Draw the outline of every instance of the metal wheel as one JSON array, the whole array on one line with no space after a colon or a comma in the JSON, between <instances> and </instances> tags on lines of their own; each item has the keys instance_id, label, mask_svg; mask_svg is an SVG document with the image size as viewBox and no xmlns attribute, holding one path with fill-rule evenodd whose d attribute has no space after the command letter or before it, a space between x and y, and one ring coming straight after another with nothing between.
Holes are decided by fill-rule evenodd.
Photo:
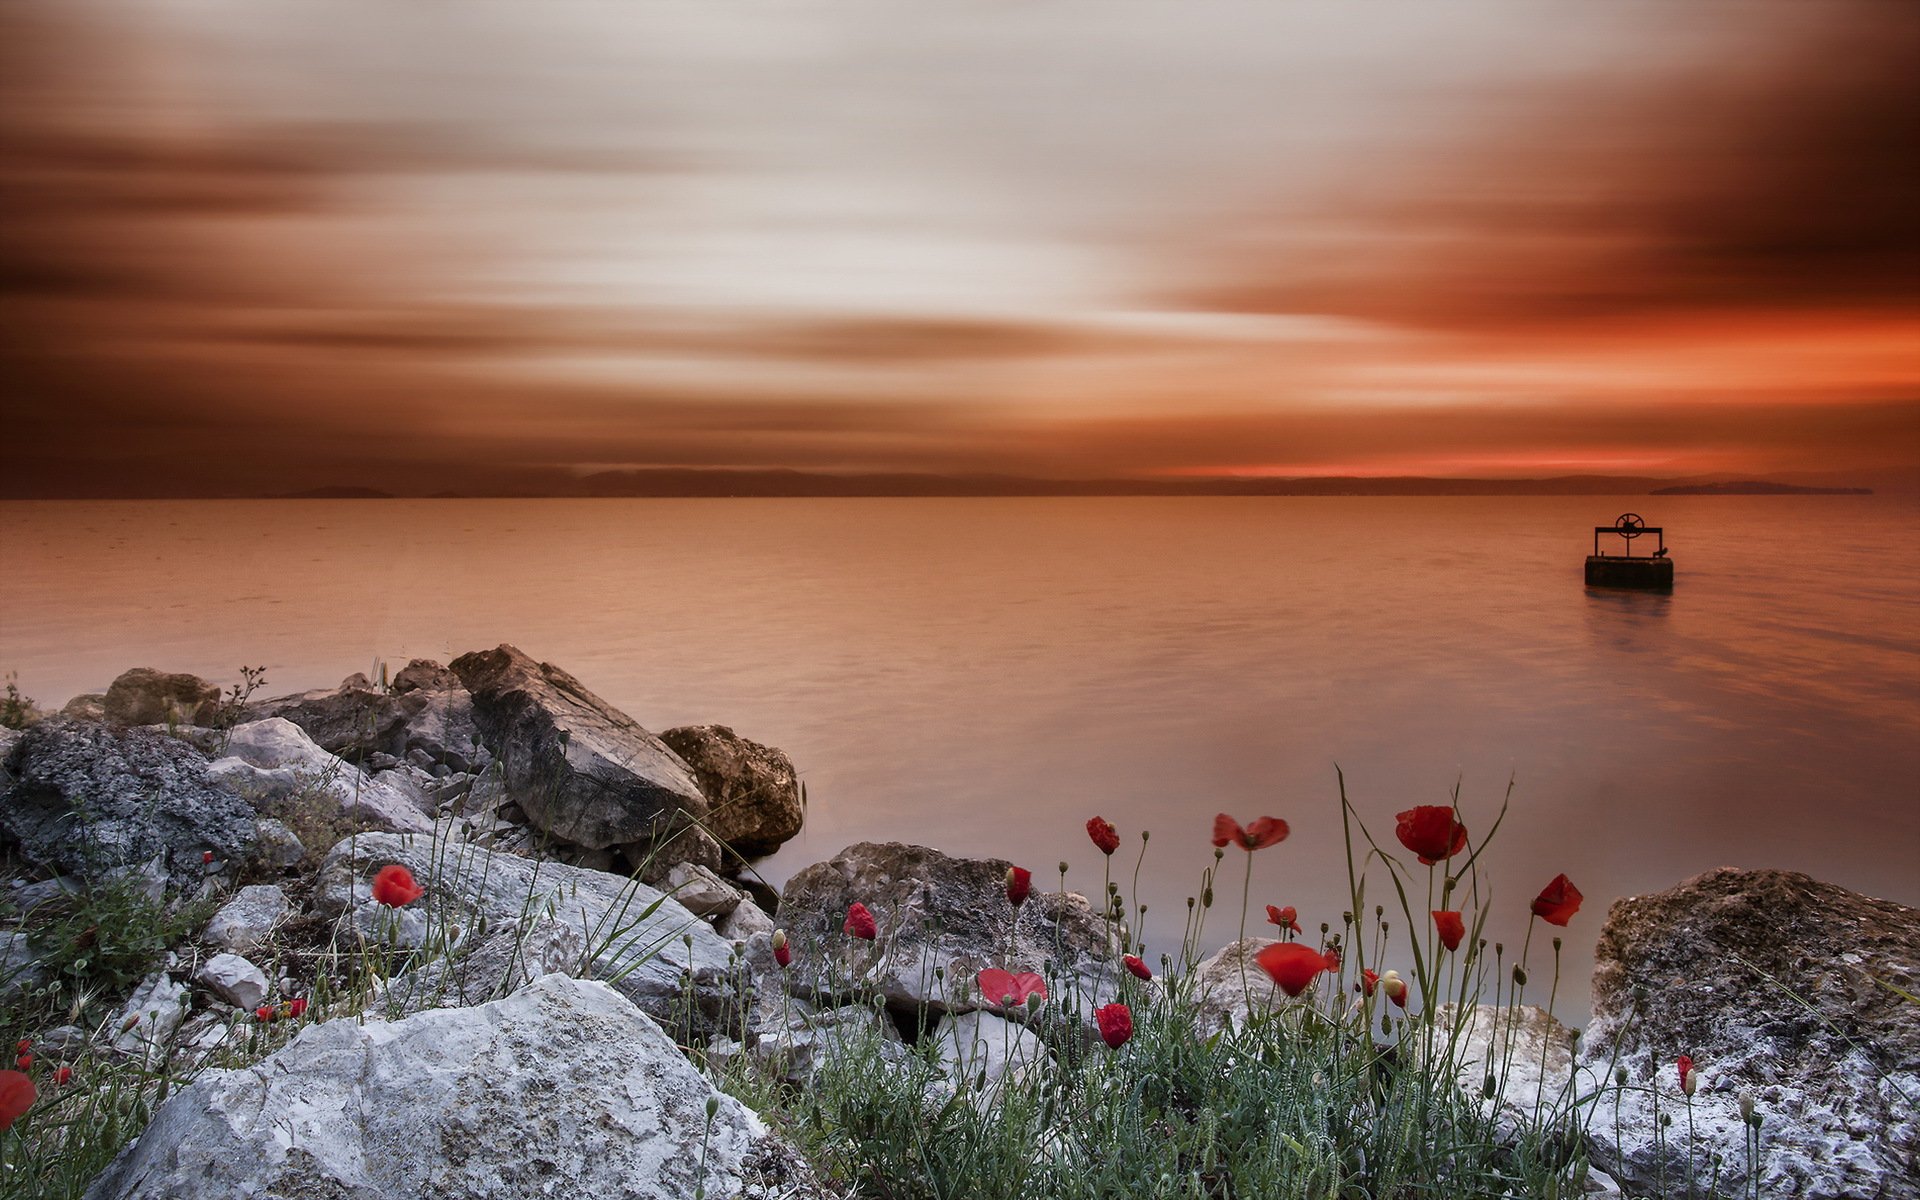
<instances>
[{"instance_id":1,"label":"metal wheel","mask_svg":"<svg viewBox=\"0 0 1920 1200\"><path fill-rule=\"evenodd\" d=\"M1645 527L1645 520L1636 513L1628 512L1617 518L1614 527L1615 532L1626 539L1631 540L1640 536L1642 531Z\"/></svg>"}]
</instances>

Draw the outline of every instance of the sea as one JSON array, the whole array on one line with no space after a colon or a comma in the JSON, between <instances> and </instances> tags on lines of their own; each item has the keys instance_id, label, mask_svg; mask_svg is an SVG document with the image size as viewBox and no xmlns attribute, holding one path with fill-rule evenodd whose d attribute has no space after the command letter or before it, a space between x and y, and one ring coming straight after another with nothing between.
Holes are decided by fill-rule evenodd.
<instances>
[{"instance_id":1,"label":"sea","mask_svg":"<svg viewBox=\"0 0 1920 1200\"><path fill-rule=\"evenodd\" d=\"M807 786L806 830L757 868L772 885L858 841L902 840L1027 865L1040 885L1097 892L1111 867L1152 961L1178 950L1213 855L1213 816L1285 818L1292 836L1248 859L1229 847L1199 938L1214 947L1263 925L1265 904L1294 905L1310 937L1351 909L1341 787L1351 805L1356 862L1397 943L1409 923L1365 834L1395 856L1394 813L1455 798L1476 841L1505 816L1478 862L1488 935L1516 954L1540 887L1565 872L1586 897L1570 926L1533 934L1529 993L1577 1025L1585 1019L1593 948L1610 904L1721 866L1796 870L1876 896L1920 906L1920 500L1888 496L875 499L545 499L19 502L0 503L0 674L48 708L141 665L235 684L241 666L265 666L268 696L508 642L563 669L650 729L714 722L789 753ZM1594 534L1629 508L1663 531L1677 575L1671 595L1588 590L1581 574ZM1122 850L1107 864L1083 831L1094 814L1120 827ZM1427 874L1415 864L1407 892L1415 923L1425 922ZM1563 937L1556 989L1549 935Z\"/></svg>"}]
</instances>

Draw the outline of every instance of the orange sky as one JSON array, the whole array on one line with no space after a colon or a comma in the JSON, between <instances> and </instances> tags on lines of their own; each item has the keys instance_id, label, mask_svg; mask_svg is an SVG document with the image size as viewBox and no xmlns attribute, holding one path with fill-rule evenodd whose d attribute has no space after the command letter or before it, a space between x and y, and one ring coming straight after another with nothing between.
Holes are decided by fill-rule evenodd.
<instances>
[{"instance_id":1,"label":"orange sky","mask_svg":"<svg viewBox=\"0 0 1920 1200\"><path fill-rule=\"evenodd\" d=\"M257 3L252 0L20 0L0 13L0 392L10 448L0 495L238 494L346 483L425 493L558 471L677 466L1109 476L1879 473L1920 464L1920 165L1920 6L1880 3L1704 5L728 5Z\"/></svg>"}]
</instances>

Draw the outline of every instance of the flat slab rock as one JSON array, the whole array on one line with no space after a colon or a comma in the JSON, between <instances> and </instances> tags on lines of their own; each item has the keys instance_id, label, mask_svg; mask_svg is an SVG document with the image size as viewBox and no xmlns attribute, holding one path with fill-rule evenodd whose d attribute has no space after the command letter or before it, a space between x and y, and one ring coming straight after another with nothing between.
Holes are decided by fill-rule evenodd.
<instances>
[{"instance_id":1,"label":"flat slab rock","mask_svg":"<svg viewBox=\"0 0 1920 1200\"><path fill-rule=\"evenodd\" d=\"M1920 910L1864 896L1796 873L1722 868L1661 892L1614 902L1600 937L1594 981L1594 1020L1581 1044L1582 1089L1605 1086L1588 1134L1593 1159L1636 1193L1684 1173L1688 1106L1678 1087L1676 1056L1688 1053L1704 1081L1691 1102L1695 1163L1722 1155L1721 1190L1733 1196L1752 1186L1739 1101L1750 1096L1761 1119L1759 1194L1817 1200L1914 1200L1920 1193L1920 1007L1891 989L1914 993L1920 973ZM1655 1107L1675 1121L1664 1139L1654 1140ZM1627 1087L1610 1086L1616 1068L1627 1070Z\"/></svg>"},{"instance_id":2,"label":"flat slab rock","mask_svg":"<svg viewBox=\"0 0 1920 1200\"><path fill-rule=\"evenodd\" d=\"M594 982L550 974L500 1001L473 1008L430 1010L393 1023L337 1020L310 1025L278 1052L246 1070L211 1070L162 1105L144 1134L89 1189L86 1200L223 1200L238 1196L374 1200L428 1196L443 1200L515 1200L537 1196L686 1200L703 1184L711 1197L821 1197L797 1158L743 1104L714 1090L655 1023L613 990ZM709 1133L706 1105L717 1105Z\"/></svg>"},{"instance_id":3,"label":"flat slab rock","mask_svg":"<svg viewBox=\"0 0 1920 1200\"><path fill-rule=\"evenodd\" d=\"M459 928L462 939L520 925L529 918L546 918L580 931L591 959L587 973L607 980L656 1019L673 1022L686 1017L722 1026L740 991L731 944L676 902L635 879L551 861L539 861L445 837L374 833L343 840L327 854L319 873L314 907L328 916L343 915L371 937L392 938L413 947L425 943L430 920L442 929ZM383 866L396 863L407 868L428 895L403 909L391 910L371 898L371 879ZM697 1014L685 1013L688 968Z\"/></svg>"}]
</instances>

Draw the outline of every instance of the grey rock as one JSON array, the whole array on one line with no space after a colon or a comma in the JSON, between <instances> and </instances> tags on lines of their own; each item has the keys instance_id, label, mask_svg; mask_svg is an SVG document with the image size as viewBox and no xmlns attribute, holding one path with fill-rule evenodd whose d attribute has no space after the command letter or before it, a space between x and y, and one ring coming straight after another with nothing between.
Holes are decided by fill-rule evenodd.
<instances>
[{"instance_id":1,"label":"grey rock","mask_svg":"<svg viewBox=\"0 0 1920 1200\"><path fill-rule=\"evenodd\" d=\"M27 883L15 881L8 898L16 910L24 916L30 916L41 906L66 896L80 895L85 889L85 885L75 878L64 876L55 876L49 879Z\"/></svg>"},{"instance_id":2,"label":"grey rock","mask_svg":"<svg viewBox=\"0 0 1920 1200\"><path fill-rule=\"evenodd\" d=\"M206 1072L160 1107L147 1131L90 1187L88 1200L158 1200L194 1196L324 1197L346 1200L431 1196L452 1200L518 1200L531 1196L615 1196L630 1200L686 1200L704 1185L705 1195L759 1200L822 1196L792 1151L774 1139L750 1109L712 1088L660 1028L614 991L596 983L551 974L509 997L477 1008L435 1009L392 1023L338 1020L308 1025L285 1047L247 1070Z\"/></svg>"},{"instance_id":3,"label":"grey rock","mask_svg":"<svg viewBox=\"0 0 1920 1200\"><path fill-rule=\"evenodd\" d=\"M213 725L220 712L221 692L219 687L191 674L167 674L148 668L136 668L125 672L112 682L102 701L105 720L121 725L174 725L207 727Z\"/></svg>"},{"instance_id":4,"label":"grey rock","mask_svg":"<svg viewBox=\"0 0 1920 1200\"><path fill-rule=\"evenodd\" d=\"M51 1052L62 1052L79 1049L87 1045L90 1040L88 1032L80 1026L69 1024L55 1027L42 1033L38 1040L38 1045Z\"/></svg>"},{"instance_id":5,"label":"grey rock","mask_svg":"<svg viewBox=\"0 0 1920 1200\"><path fill-rule=\"evenodd\" d=\"M1689 1149L1697 1165L1721 1154L1720 1189L1732 1196L1752 1186L1739 1098L1751 1097L1761 1118L1760 1195L1832 1200L1842 1197L1906 1200L1920 1195L1920 1008L1890 989L1913 991L1920 972L1920 911L1790 873L1722 868L1659 893L1615 901L1600 936L1593 990L1594 1020L1580 1048L1583 1085L1606 1088L1594 1109L1588 1144L1593 1161L1635 1193L1684 1177ZM1688 1053L1704 1081L1689 1107L1679 1088L1676 1057ZM1675 1119L1664 1138L1655 1139L1656 1111ZM1616 1068L1626 1068L1628 1085L1612 1085Z\"/></svg>"},{"instance_id":6,"label":"grey rock","mask_svg":"<svg viewBox=\"0 0 1920 1200\"><path fill-rule=\"evenodd\" d=\"M405 759L416 750L431 764L443 763L458 771L478 770L490 761L473 720L472 700L454 678L452 688L411 687L391 692L380 690L356 673L335 689L321 689L267 700L251 707L255 718L282 717L301 727L316 744L355 763L370 762L379 754L388 765Z\"/></svg>"},{"instance_id":7,"label":"grey rock","mask_svg":"<svg viewBox=\"0 0 1920 1200\"><path fill-rule=\"evenodd\" d=\"M413 659L393 677L392 689L395 693L404 694L417 691L436 692L464 690L464 686L457 674L433 660L423 659Z\"/></svg>"},{"instance_id":8,"label":"grey rock","mask_svg":"<svg viewBox=\"0 0 1920 1200\"><path fill-rule=\"evenodd\" d=\"M140 1059L150 1067L166 1061L176 1034L185 1018L188 1004L188 988L163 972L148 977L123 1006L114 1027L113 1049L123 1055Z\"/></svg>"},{"instance_id":9,"label":"grey rock","mask_svg":"<svg viewBox=\"0 0 1920 1200\"><path fill-rule=\"evenodd\" d=\"M1573 1032L1546 1011L1534 1005L1504 1006L1481 1004L1463 1012L1453 1005L1442 1005L1436 1012L1436 1025L1453 1045L1452 1060L1463 1094L1498 1106L1495 1123L1504 1135L1511 1135L1532 1121L1537 1114L1564 1111L1574 1098ZM1493 1097L1484 1096L1489 1076L1493 1082Z\"/></svg>"},{"instance_id":10,"label":"grey rock","mask_svg":"<svg viewBox=\"0 0 1920 1200\"><path fill-rule=\"evenodd\" d=\"M195 974L195 981L212 991L216 996L240 1009L252 1011L263 1003L271 987L263 972L246 958L230 953L220 953L208 959Z\"/></svg>"},{"instance_id":11,"label":"grey rock","mask_svg":"<svg viewBox=\"0 0 1920 1200\"><path fill-rule=\"evenodd\" d=\"M291 906L284 891L276 885L251 885L242 888L224 903L209 922L201 937L208 943L243 955L266 944L276 926L290 914Z\"/></svg>"},{"instance_id":12,"label":"grey rock","mask_svg":"<svg viewBox=\"0 0 1920 1200\"><path fill-rule=\"evenodd\" d=\"M17 932L0 932L0 999L5 999L24 989L34 987L45 980L45 971L26 934Z\"/></svg>"},{"instance_id":13,"label":"grey rock","mask_svg":"<svg viewBox=\"0 0 1920 1200\"><path fill-rule=\"evenodd\" d=\"M706 831L746 858L770 854L801 830L805 812L795 767L785 753L740 737L724 725L701 725L669 729L660 738L686 762L707 801Z\"/></svg>"},{"instance_id":14,"label":"grey rock","mask_svg":"<svg viewBox=\"0 0 1920 1200\"><path fill-rule=\"evenodd\" d=\"M15 779L11 760L15 749L24 735L24 730L0 725L0 794L12 786Z\"/></svg>"},{"instance_id":15,"label":"grey rock","mask_svg":"<svg viewBox=\"0 0 1920 1200\"><path fill-rule=\"evenodd\" d=\"M461 952L435 960L389 981L377 998L374 1010L391 1020L435 1007L468 1007L501 999L536 979L547 974L582 975L586 966L586 941L579 929L550 920L538 919L498 929L466 945Z\"/></svg>"},{"instance_id":16,"label":"grey rock","mask_svg":"<svg viewBox=\"0 0 1920 1200\"><path fill-rule=\"evenodd\" d=\"M1261 950L1274 943L1274 939L1254 937L1231 943L1199 963L1194 970L1193 992L1197 1022L1202 1030L1212 1032L1229 1026L1240 1030L1252 1017L1276 1011L1288 1004L1291 999L1277 987L1254 959ZM1326 975L1315 981L1317 987L1325 987Z\"/></svg>"},{"instance_id":17,"label":"grey rock","mask_svg":"<svg viewBox=\"0 0 1920 1200\"><path fill-rule=\"evenodd\" d=\"M491 929L516 926L527 917L546 917L584 932L591 961L590 974L605 979L656 1019L701 1031L724 1028L740 1000L730 944L676 902L637 880L551 861L539 861L445 837L438 841L423 835L368 834L340 842L328 853L319 874L314 907L327 916L342 916L371 938L394 938L410 946L451 942ZM390 910L371 899L371 877L391 862L405 866L429 895L402 910ZM690 990L696 1011L685 1011Z\"/></svg>"},{"instance_id":18,"label":"grey rock","mask_svg":"<svg viewBox=\"0 0 1920 1200\"><path fill-rule=\"evenodd\" d=\"M990 1103L1002 1088L1024 1086L1035 1074L1050 1065L1053 1058L1039 1038L1024 1026L988 1012L976 1011L942 1018L934 1036L940 1059L956 1091L973 1092L981 1103Z\"/></svg>"},{"instance_id":19,"label":"grey rock","mask_svg":"<svg viewBox=\"0 0 1920 1200\"><path fill-rule=\"evenodd\" d=\"M659 869L687 860L716 868L720 863L719 846L696 825L708 815L706 801L684 762L657 737L586 689L577 679L550 664L538 663L510 645L463 655L450 664L472 695L475 722L502 759L506 785L533 827L559 840L586 849L621 848L634 863L650 857Z\"/></svg>"},{"instance_id":20,"label":"grey rock","mask_svg":"<svg viewBox=\"0 0 1920 1200\"><path fill-rule=\"evenodd\" d=\"M256 820L256 839L254 851L257 860L265 864L285 869L297 866L305 859L307 851L301 839L284 823L276 818L262 817Z\"/></svg>"},{"instance_id":21,"label":"grey rock","mask_svg":"<svg viewBox=\"0 0 1920 1200\"><path fill-rule=\"evenodd\" d=\"M88 693L72 697L61 709L59 715L77 720L99 722L107 721L107 714L104 694Z\"/></svg>"},{"instance_id":22,"label":"grey rock","mask_svg":"<svg viewBox=\"0 0 1920 1200\"><path fill-rule=\"evenodd\" d=\"M679 863L669 869L661 883L661 890L668 892L678 902L696 915L705 917L728 914L745 900L744 894L708 869L693 863Z\"/></svg>"},{"instance_id":23,"label":"grey rock","mask_svg":"<svg viewBox=\"0 0 1920 1200\"><path fill-rule=\"evenodd\" d=\"M254 809L210 774L205 756L179 740L146 730L122 729L55 718L32 727L16 750L19 778L0 801L0 827L19 842L26 858L88 880L100 879L113 869L144 865L157 858L175 891L194 891L204 875L202 854L210 850L220 862L246 858L256 838Z\"/></svg>"},{"instance_id":24,"label":"grey rock","mask_svg":"<svg viewBox=\"0 0 1920 1200\"><path fill-rule=\"evenodd\" d=\"M791 976L796 993L811 998L856 992L880 994L896 1012L962 1012L984 1006L972 986L978 971L990 967L1047 974L1051 998L1088 1023L1095 1008L1116 998L1121 967L1105 923L1082 895L1037 891L1016 911L1004 894L1005 860L960 859L929 848L896 843L859 843L794 875L781 894L778 923L788 932L793 955ZM841 931L851 903L861 902L874 914L880 935L872 943L851 938Z\"/></svg>"},{"instance_id":25,"label":"grey rock","mask_svg":"<svg viewBox=\"0 0 1920 1200\"><path fill-rule=\"evenodd\" d=\"M268 810L317 804L377 828L400 832L424 832L432 828L431 803L403 777L388 773L375 777L315 744L300 727L283 718L270 718L237 725L231 732L227 755L209 767L217 777Z\"/></svg>"},{"instance_id":26,"label":"grey rock","mask_svg":"<svg viewBox=\"0 0 1920 1200\"><path fill-rule=\"evenodd\" d=\"M758 934L771 934L776 927L773 919L751 900L742 900L739 904L717 922L715 928L722 938L736 942L744 942Z\"/></svg>"}]
</instances>

